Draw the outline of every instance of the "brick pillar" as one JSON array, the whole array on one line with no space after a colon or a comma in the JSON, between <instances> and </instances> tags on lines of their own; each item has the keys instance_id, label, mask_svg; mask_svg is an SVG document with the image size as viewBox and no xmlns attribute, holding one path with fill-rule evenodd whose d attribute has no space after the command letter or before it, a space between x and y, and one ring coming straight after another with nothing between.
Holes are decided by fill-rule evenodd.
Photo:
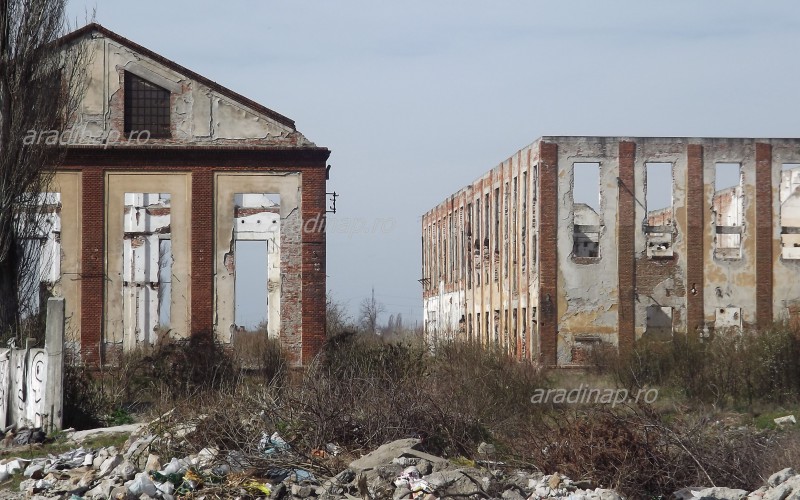
<instances>
[{"instance_id":1,"label":"brick pillar","mask_svg":"<svg viewBox=\"0 0 800 500\"><path fill-rule=\"evenodd\" d=\"M195 169L192 174L192 185L190 217L192 221L191 230L191 268L190 272L191 280L190 286L191 294L191 334L213 334L214 252L214 184L213 171L209 169Z\"/></svg>"},{"instance_id":2,"label":"brick pillar","mask_svg":"<svg viewBox=\"0 0 800 500\"><path fill-rule=\"evenodd\" d=\"M81 321L80 344L81 358L84 363L91 365L100 365L103 361L102 345L104 312L105 260L104 240L106 228L105 221L105 175L103 169L84 169L82 175L82 240L81 263Z\"/></svg>"},{"instance_id":3,"label":"brick pillar","mask_svg":"<svg viewBox=\"0 0 800 500\"><path fill-rule=\"evenodd\" d=\"M618 321L618 340L620 353L631 352L635 341L635 236L636 232L635 215L635 174L634 170L636 147L635 142L621 141L619 146L618 217L617 225L618 237L618 282L619 298Z\"/></svg>"},{"instance_id":4,"label":"brick pillar","mask_svg":"<svg viewBox=\"0 0 800 500\"><path fill-rule=\"evenodd\" d=\"M303 202L302 217L303 222L302 235L302 364L307 365L320 350L326 337L326 235L324 222L326 207L325 190L326 182L324 163L321 168L305 169L302 175L302 198Z\"/></svg>"},{"instance_id":5,"label":"brick pillar","mask_svg":"<svg viewBox=\"0 0 800 500\"><path fill-rule=\"evenodd\" d=\"M687 244L686 259L687 335L695 335L704 327L704 242L706 203L704 189L703 158L703 146L690 143L687 147L687 191L686 195L687 231L686 238Z\"/></svg>"},{"instance_id":6,"label":"brick pillar","mask_svg":"<svg viewBox=\"0 0 800 500\"><path fill-rule=\"evenodd\" d=\"M756 143L756 286L756 320L758 328L767 329L772 325L773 319L773 219L772 180L772 145L764 143Z\"/></svg>"},{"instance_id":7,"label":"brick pillar","mask_svg":"<svg viewBox=\"0 0 800 500\"><path fill-rule=\"evenodd\" d=\"M540 360L543 364L553 366L557 365L558 301L557 271L558 267L557 238L558 234L558 144L541 142L540 147L539 184L539 208L536 213L539 218L539 322Z\"/></svg>"}]
</instances>

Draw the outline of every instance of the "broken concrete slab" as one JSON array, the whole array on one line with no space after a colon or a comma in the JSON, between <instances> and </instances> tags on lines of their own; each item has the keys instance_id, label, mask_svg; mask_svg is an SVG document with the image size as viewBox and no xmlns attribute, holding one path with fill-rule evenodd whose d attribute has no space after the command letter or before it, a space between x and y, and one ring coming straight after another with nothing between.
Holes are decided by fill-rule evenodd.
<instances>
[{"instance_id":1,"label":"broken concrete slab","mask_svg":"<svg viewBox=\"0 0 800 500\"><path fill-rule=\"evenodd\" d=\"M421 439L411 438L407 438L398 440L382 445L372 452L350 463L349 468L356 472L361 472L373 469L392 462L392 460L412 451L414 446L418 446L421 442Z\"/></svg>"},{"instance_id":2,"label":"broken concrete slab","mask_svg":"<svg viewBox=\"0 0 800 500\"><path fill-rule=\"evenodd\" d=\"M111 427L99 428L73 432L68 435L68 439L77 443L83 443L86 439L117 434L131 434L139 430L147 424L141 423L131 424Z\"/></svg>"}]
</instances>

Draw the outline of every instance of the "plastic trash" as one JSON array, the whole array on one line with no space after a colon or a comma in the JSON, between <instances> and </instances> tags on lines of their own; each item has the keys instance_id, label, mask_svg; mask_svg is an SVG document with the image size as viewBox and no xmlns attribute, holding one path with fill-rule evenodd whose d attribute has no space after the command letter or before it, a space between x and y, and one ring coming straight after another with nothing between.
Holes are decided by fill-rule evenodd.
<instances>
[{"instance_id":1,"label":"plastic trash","mask_svg":"<svg viewBox=\"0 0 800 500\"><path fill-rule=\"evenodd\" d=\"M259 448L264 454L268 455L289 450L289 444L280 436L278 432L274 432L270 437L265 432L259 442Z\"/></svg>"},{"instance_id":2,"label":"plastic trash","mask_svg":"<svg viewBox=\"0 0 800 500\"><path fill-rule=\"evenodd\" d=\"M128 488L129 493L134 496L138 497L144 494L150 497L156 497L158 490L152 480L148 477L146 473L138 473L133 481Z\"/></svg>"},{"instance_id":3,"label":"plastic trash","mask_svg":"<svg viewBox=\"0 0 800 500\"><path fill-rule=\"evenodd\" d=\"M162 475L168 476L172 474L177 474L185 472L186 468L177 458L173 458L161 472Z\"/></svg>"},{"instance_id":4,"label":"plastic trash","mask_svg":"<svg viewBox=\"0 0 800 500\"><path fill-rule=\"evenodd\" d=\"M413 493L419 492L432 493L433 489L429 483L420 477L419 470L414 466L405 468L402 474L395 479L394 483L397 488L404 487L408 488Z\"/></svg>"},{"instance_id":5,"label":"plastic trash","mask_svg":"<svg viewBox=\"0 0 800 500\"><path fill-rule=\"evenodd\" d=\"M244 484L245 489L253 493L261 493L268 496L271 494L272 486L270 483L261 483L255 480L251 480Z\"/></svg>"}]
</instances>

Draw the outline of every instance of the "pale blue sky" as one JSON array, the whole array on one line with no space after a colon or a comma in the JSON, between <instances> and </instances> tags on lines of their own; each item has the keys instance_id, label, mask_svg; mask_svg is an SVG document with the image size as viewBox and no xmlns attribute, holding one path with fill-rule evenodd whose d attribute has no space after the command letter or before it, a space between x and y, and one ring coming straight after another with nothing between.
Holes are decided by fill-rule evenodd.
<instances>
[{"instance_id":1,"label":"pale blue sky","mask_svg":"<svg viewBox=\"0 0 800 500\"><path fill-rule=\"evenodd\" d=\"M668 1L529 1L417 0L389 2L370 0L161 1L71 0L69 12L83 24L83 9L97 7L97 22L295 120L299 130L313 141L332 150L330 191L341 193L335 218L364 218L370 227L384 219L395 219L390 231L351 235L331 230L328 240L328 289L355 312L372 287L389 312L401 312L406 319L421 319L420 216L431 207L541 135L720 136L786 137L798 134L798 61L800 4L795 1L677 0Z\"/></svg>"}]
</instances>

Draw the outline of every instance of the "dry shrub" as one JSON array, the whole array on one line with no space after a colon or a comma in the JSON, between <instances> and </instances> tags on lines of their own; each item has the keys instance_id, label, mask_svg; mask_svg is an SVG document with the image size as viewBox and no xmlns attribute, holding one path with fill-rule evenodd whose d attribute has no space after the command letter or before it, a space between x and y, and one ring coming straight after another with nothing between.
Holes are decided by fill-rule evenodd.
<instances>
[{"instance_id":1,"label":"dry shrub","mask_svg":"<svg viewBox=\"0 0 800 500\"><path fill-rule=\"evenodd\" d=\"M502 351L472 344L445 343L435 346L435 353L419 339L388 342L378 337L349 334L332 338L295 387L276 383L263 387L243 386L234 391L207 391L179 404L157 424L159 433L170 437L157 443L161 456L185 455L212 446L243 459L258 472L299 467L327 476L346 467L348 454L334 458L321 458L314 453L332 442L352 453L369 450L394 439L420 436L427 450L438 455L475 457L478 443L485 441L497 444L497 458L513 465L550 473L557 471L574 479L586 478L621 491L630 498L657 497L690 485L717 485L752 490L761 485L768 474L783 467L795 465L800 454L800 437L730 425L710 416L665 416L646 406L561 406L533 405L530 399L537 389L548 387L547 377L533 365L514 361ZM663 358L644 350L638 360L650 355L654 361L641 361L632 383L643 384L647 380L675 383L679 374L666 360L678 358L676 350L665 344ZM291 445L292 453L266 455L259 441L277 431ZM722 368L700 375L724 381ZM699 363L706 352L699 349L686 354Z\"/></svg>"},{"instance_id":2,"label":"dry shrub","mask_svg":"<svg viewBox=\"0 0 800 500\"><path fill-rule=\"evenodd\" d=\"M751 405L756 402L781 403L800 400L800 331L787 325L778 324L766 331L749 331L742 334L718 332L712 339L703 341L693 337L677 336L670 342L641 340L629 355L621 357L608 350L596 358L596 366L613 373L624 387L635 388L654 385L673 389L691 400L722 406L734 406Z\"/></svg>"},{"instance_id":3,"label":"dry shrub","mask_svg":"<svg viewBox=\"0 0 800 500\"><path fill-rule=\"evenodd\" d=\"M192 450L212 443L224 450L235 449L253 451L253 445L266 433L279 432L301 456L307 457L331 442L353 451L374 448L388 441L408 437L420 437L430 452L447 456L471 455L480 442L493 440L493 429L506 429L510 434L515 426L509 424L538 410L530 404L530 395L545 383L543 375L531 365L517 363L500 351L467 345L449 344L438 346L436 357L419 338L387 342L377 336L348 334L332 338L295 387L284 387L274 384L259 391L241 390L233 397L220 394L194 398L190 410L207 415L187 442ZM259 416L253 424L252 416L257 413ZM176 421L185 422L185 416Z\"/></svg>"},{"instance_id":4,"label":"dry shrub","mask_svg":"<svg viewBox=\"0 0 800 500\"><path fill-rule=\"evenodd\" d=\"M309 371L299 394L301 407L309 409L311 414L295 417L296 422L312 418L313 441L317 443L332 441L348 446L370 448L400 437L419 436L431 452L447 455L470 454L481 441L492 439L492 430L499 430L523 414L530 414L535 410L529 402L533 391L546 385L544 375L530 364L519 363L498 349L463 343L443 343L435 346L435 356L421 339L404 339L394 342L385 342L377 336L350 335L331 339L321 358Z\"/></svg>"},{"instance_id":5,"label":"dry shrub","mask_svg":"<svg viewBox=\"0 0 800 500\"><path fill-rule=\"evenodd\" d=\"M759 466L760 477L767 478L772 474L785 468L789 467L800 471L800 432L793 430L779 434L775 439L775 443L771 448L764 456Z\"/></svg>"},{"instance_id":6,"label":"dry shrub","mask_svg":"<svg viewBox=\"0 0 800 500\"><path fill-rule=\"evenodd\" d=\"M762 484L761 465L774 448L777 439L772 432L757 432L750 428L727 428L706 418L685 417L666 423L652 409L645 407L592 407L553 410L546 418L524 430L509 444L519 458L547 472L558 471L572 478L589 478L606 487L615 488L630 498L656 498L690 485L714 485L753 490Z\"/></svg>"},{"instance_id":7,"label":"dry shrub","mask_svg":"<svg viewBox=\"0 0 800 500\"><path fill-rule=\"evenodd\" d=\"M152 406L170 405L187 397L212 391L230 392L240 383L277 383L285 380L288 369L285 353L277 340L253 335L244 342L239 342L232 348L213 341L209 335L195 335L187 339L171 339L165 334L154 346L143 346L131 351L113 353L107 366L91 369L70 358L65 364L65 415L69 426L87 428L128 423L133 414L145 411Z\"/></svg>"}]
</instances>

